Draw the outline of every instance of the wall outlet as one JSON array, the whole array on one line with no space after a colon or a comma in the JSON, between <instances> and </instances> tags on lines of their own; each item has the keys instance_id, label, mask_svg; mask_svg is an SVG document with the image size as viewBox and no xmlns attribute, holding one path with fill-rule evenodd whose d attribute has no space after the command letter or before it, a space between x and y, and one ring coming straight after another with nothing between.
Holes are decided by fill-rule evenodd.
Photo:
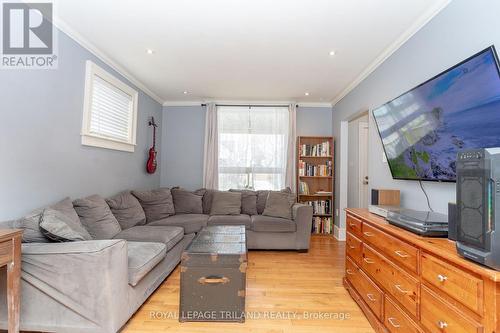
<instances>
[{"instance_id":1,"label":"wall outlet","mask_svg":"<svg viewBox=\"0 0 500 333\"><path fill-rule=\"evenodd\" d=\"M339 210L338 207L335 211L336 216L339 217Z\"/></svg>"}]
</instances>

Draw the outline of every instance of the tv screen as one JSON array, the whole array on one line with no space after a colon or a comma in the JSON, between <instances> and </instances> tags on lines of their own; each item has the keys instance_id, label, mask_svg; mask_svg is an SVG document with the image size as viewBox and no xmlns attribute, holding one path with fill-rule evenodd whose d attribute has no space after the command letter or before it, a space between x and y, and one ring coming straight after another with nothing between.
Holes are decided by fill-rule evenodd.
<instances>
[{"instance_id":1,"label":"tv screen","mask_svg":"<svg viewBox=\"0 0 500 333\"><path fill-rule=\"evenodd\" d=\"M486 49L374 110L373 113L393 178L400 179L440 181L456 181L456 160L457 152L464 149L477 148L500 147L500 75L497 56L494 47L492 46Z\"/></svg>"}]
</instances>

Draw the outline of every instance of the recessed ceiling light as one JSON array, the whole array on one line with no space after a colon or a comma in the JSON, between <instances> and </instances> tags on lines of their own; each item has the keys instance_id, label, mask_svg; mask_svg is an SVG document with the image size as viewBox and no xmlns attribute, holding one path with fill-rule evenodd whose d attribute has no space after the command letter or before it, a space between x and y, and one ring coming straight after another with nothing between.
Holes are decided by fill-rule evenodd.
<instances>
[{"instance_id":1,"label":"recessed ceiling light","mask_svg":"<svg viewBox=\"0 0 500 333\"><path fill-rule=\"evenodd\" d=\"M184 93L182 94L186 94L184 95L188 94L188 91L187 90L182 92Z\"/></svg>"},{"instance_id":2,"label":"recessed ceiling light","mask_svg":"<svg viewBox=\"0 0 500 333\"><path fill-rule=\"evenodd\" d=\"M150 55L154 53L155 52L151 49L147 49L146 51L148 55L149 54Z\"/></svg>"},{"instance_id":3,"label":"recessed ceiling light","mask_svg":"<svg viewBox=\"0 0 500 333\"><path fill-rule=\"evenodd\" d=\"M329 52L330 57L331 56L333 56L337 53L333 50Z\"/></svg>"},{"instance_id":4,"label":"recessed ceiling light","mask_svg":"<svg viewBox=\"0 0 500 333\"><path fill-rule=\"evenodd\" d=\"M305 94L304 92L305 96L309 96L309 92L305 92Z\"/></svg>"}]
</instances>

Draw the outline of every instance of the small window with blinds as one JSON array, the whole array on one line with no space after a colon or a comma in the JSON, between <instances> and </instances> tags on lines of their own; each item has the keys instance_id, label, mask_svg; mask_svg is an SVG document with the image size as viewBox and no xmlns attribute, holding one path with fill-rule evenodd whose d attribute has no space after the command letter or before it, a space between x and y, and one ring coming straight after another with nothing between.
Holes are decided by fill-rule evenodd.
<instances>
[{"instance_id":1,"label":"small window with blinds","mask_svg":"<svg viewBox=\"0 0 500 333\"><path fill-rule=\"evenodd\" d=\"M136 139L137 103L138 95L137 91L133 89L92 62L87 60L86 71L85 96L84 105L84 115L82 129L82 144L85 145L133 152L135 147Z\"/></svg>"}]
</instances>

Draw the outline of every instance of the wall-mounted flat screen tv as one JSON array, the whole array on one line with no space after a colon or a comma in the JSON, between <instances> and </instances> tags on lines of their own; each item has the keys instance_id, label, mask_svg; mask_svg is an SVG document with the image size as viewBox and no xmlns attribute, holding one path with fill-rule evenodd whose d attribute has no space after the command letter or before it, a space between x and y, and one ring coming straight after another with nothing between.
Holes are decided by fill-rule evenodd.
<instances>
[{"instance_id":1,"label":"wall-mounted flat screen tv","mask_svg":"<svg viewBox=\"0 0 500 333\"><path fill-rule=\"evenodd\" d=\"M500 75L498 59L495 48L491 46L389 102L372 111L393 178L398 179L440 181L456 181L456 160L457 152L464 149L475 148L500 147Z\"/></svg>"}]
</instances>

